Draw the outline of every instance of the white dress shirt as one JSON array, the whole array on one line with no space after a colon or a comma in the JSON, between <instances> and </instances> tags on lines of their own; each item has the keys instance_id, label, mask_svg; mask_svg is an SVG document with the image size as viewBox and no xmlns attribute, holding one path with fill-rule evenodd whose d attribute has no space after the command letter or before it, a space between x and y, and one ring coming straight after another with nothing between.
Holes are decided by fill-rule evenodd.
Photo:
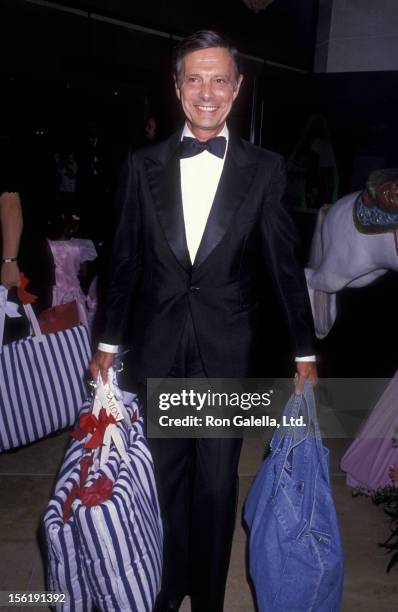
<instances>
[{"instance_id":1,"label":"white dress shirt","mask_svg":"<svg viewBox=\"0 0 398 612\"><path fill-rule=\"evenodd\" d=\"M186 237L191 261L193 263L201 241L212 205L223 168L228 145L228 129L225 123L223 130L217 135L226 137L227 143L224 158L220 158L206 150L192 157L180 159L181 186L182 200ZM181 136L196 138L186 124Z\"/></svg>"},{"instance_id":2,"label":"white dress shirt","mask_svg":"<svg viewBox=\"0 0 398 612\"><path fill-rule=\"evenodd\" d=\"M180 159L181 188L183 211L187 244L191 262L194 262L205 228L220 179L228 147L229 132L226 123L218 136L224 136L227 141L224 157L220 158L210 153L206 150L192 157ZM113 353L118 353L119 346L99 343L98 348L103 351ZM185 136L196 138L189 128L186 123L182 133L181 140ZM296 357L295 361L315 361L315 355L303 357Z\"/></svg>"}]
</instances>

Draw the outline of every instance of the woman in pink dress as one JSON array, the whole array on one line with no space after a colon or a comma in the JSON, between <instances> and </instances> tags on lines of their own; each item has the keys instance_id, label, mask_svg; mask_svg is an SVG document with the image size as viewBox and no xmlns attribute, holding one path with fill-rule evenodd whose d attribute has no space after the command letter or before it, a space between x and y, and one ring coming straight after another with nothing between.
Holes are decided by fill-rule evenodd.
<instances>
[{"instance_id":1,"label":"woman in pink dress","mask_svg":"<svg viewBox=\"0 0 398 612\"><path fill-rule=\"evenodd\" d=\"M50 232L51 238L48 239L55 265L55 283L52 294L52 306L68 303L75 300L78 307L80 322L88 327L93 318L93 306L96 302L92 294L88 303L87 297L81 287L80 279L87 275L87 262L95 260L98 256L95 247L91 240L74 237L78 230L80 220L78 216L62 214L50 224Z\"/></svg>"},{"instance_id":2,"label":"woman in pink dress","mask_svg":"<svg viewBox=\"0 0 398 612\"><path fill-rule=\"evenodd\" d=\"M342 470L346 472L348 485L357 488L363 493L371 494L378 489L394 483L398 474L394 467L398 466L398 370L373 409L367 420L363 424L356 438L343 456L340 465Z\"/></svg>"}]
</instances>

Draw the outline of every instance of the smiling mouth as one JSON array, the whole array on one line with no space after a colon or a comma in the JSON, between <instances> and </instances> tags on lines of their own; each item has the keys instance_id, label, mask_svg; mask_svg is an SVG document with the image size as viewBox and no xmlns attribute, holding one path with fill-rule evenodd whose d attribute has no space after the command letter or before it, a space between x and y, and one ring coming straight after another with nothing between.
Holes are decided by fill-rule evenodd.
<instances>
[{"instance_id":1,"label":"smiling mouth","mask_svg":"<svg viewBox=\"0 0 398 612\"><path fill-rule=\"evenodd\" d=\"M217 106L208 106L196 105L196 108L200 110L201 111L209 112L213 112L219 109L218 108Z\"/></svg>"}]
</instances>

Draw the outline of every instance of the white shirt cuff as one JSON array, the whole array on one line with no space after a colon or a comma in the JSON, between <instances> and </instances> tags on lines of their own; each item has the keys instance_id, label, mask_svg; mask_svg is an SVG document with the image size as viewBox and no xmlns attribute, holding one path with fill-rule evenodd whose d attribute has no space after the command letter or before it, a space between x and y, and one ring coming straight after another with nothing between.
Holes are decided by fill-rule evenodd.
<instances>
[{"instance_id":1,"label":"white shirt cuff","mask_svg":"<svg viewBox=\"0 0 398 612\"><path fill-rule=\"evenodd\" d=\"M119 352L119 345L113 345L105 343L100 342L98 345L98 350L115 354ZM315 355L311 355L309 356L295 357L295 362L316 362L316 357Z\"/></svg>"},{"instance_id":2,"label":"white shirt cuff","mask_svg":"<svg viewBox=\"0 0 398 612\"><path fill-rule=\"evenodd\" d=\"M105 343L100 342L98 345L98 350L110 353L115 354L119 352L119 346L117 345L113 345Z\"/></svg>"}]
</instances>

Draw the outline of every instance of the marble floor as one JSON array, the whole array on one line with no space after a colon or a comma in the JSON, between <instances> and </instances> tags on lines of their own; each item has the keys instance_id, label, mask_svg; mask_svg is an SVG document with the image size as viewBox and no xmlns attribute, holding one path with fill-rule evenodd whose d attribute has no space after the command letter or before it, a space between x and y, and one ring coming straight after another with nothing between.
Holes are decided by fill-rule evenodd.
<instances>
[{"instance_id":1,"label":"marble floor","mask_svg":"<svg viewBox=\"0 0 398 612\"><path fill-rule=\"evenodd\" d=\"M44 590L44 572L38 542L38 528L40 517L45 508L57 470L62 458L67 438L67 434L60 434L20 450L0 456L0 590ZM327 445L331 448L331 467L333 491L341 527L346 559L346 571L343 612L388 612L397 609L398 593L397 573L393 570L389 575L385 572L388 559L378 543L386 539L389 527L381 509L375 506L365 497L353 497L338 467L339 460L349 442L342 440L330 440ZM241 507L262 458L264 443L259 440L245 440L240 463L240 489L239 512L234 541L226 595L225 612L255 612L255 607L250 589L246 579L245 558L246 535L241 525ZM184 600L182 612L190 612L189 600Z\"/></svg>"}]
</instances>

